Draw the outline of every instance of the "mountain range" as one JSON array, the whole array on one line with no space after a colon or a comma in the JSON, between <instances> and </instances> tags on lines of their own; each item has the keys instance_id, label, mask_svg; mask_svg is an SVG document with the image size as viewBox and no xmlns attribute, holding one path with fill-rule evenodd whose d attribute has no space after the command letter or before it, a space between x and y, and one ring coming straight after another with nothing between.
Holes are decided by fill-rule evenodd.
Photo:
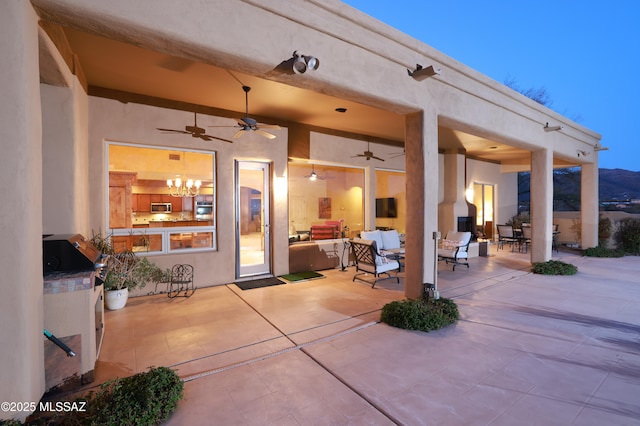
<instances>
[{"instance_id":1,"label":"mountain range","mask_svg":"<svg viewBox=\"0 0 640 426\"><path fill-rule=\"evenodd\" d=\"M636 172L622 169L610 169L600 168L599 173L599 202L614 201L640 200L640 172ZM581 168L570 168L568 169L558 169L554 171L554 210L580 210L580 180ZM518 197L520 206L527 206L530 200L529 188L530 172L520 172L518 176Z\"/></svg>"}]
</instances>

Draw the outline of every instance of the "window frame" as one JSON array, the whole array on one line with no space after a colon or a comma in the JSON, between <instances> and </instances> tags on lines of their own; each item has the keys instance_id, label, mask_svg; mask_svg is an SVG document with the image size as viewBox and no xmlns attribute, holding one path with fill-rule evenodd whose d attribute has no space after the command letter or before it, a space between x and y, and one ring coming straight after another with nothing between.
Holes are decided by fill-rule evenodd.
<instances>
[{"instance_id":1,"label":"window frame","mask_svg":"<svg viewBox=\"0 0 640 426\"><path fill-rule=\"evenodd\" d=\"M139 255L166 255L184 253L218 251L217 236L217 151L157 145L139 144L106 140L105 145L105 165L104 170L105 184L105 217L106 227L110 236L121 237L139 238L143 239L148 236L159 235L162 240L159 249L150 250L148 244L146 250L132 249ZM131 228L112 228L110 222L109 187L109 158L111 146L123 146L144 149L154 149L165 151L195 152L201 154L211 155L212 201L211 225L203 225L141 228L132 226ZM192 239L202 237L202 234L210 234L211 245L204 247L182 247L172 248L172 236L188 237L190 233Z\"/></svg>"}]
</instances>

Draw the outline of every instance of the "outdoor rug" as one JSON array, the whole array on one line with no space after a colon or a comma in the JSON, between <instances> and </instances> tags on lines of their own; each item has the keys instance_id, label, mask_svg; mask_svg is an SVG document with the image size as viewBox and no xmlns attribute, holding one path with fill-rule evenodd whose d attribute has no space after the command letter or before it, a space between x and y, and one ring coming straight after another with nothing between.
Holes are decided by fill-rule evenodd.
<instances>
[{"instance_id":1,"label":"outdoor rug","mask_svg":"<svg viewBox=\"0 0 640 426\"><path fill-rule=\"evenodd\" d=\"M283 284L286 282L282 281L275 277L268 277L270 278L265 278L246 281L236 282L233 283L243 290L246 290L271 286Z\"/></svg>"},{"instance_id":2,"label":"outdoor rug","mask_svg":"<svg viewBox=\"0 0 640 426\"><path fill-rule=\"evenodd\" d=\"M306 271L302 272L279 276L287 281L294 282L298 282L310 280L315 279L324 278L324 275L313 271Z\"/></svg>"}]
</instances>

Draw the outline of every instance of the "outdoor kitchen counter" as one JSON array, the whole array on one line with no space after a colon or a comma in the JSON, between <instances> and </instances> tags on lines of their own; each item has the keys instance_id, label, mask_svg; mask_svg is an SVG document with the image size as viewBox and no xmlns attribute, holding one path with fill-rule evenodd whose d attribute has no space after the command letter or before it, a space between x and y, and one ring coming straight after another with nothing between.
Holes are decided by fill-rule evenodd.
<instances>
[{"instance_id":1,"label":"outdoor kitchen counter","mask_svg":"<svg viewBox=\"0 0 640 426\"><path fill-rule=\"evenodd\" d=\"M79 378L81 383L88 383L93 381L93 373L101 345L104 327L103 296L103 285L95 286L95 271L57 273L44 275L43 298L44 327L65 343L76 353L76 357L67 357L66 353L49 341L43 338L45 355L45 379L46 391L63 383L72 377Z\"/></svg>"}]
</instances>

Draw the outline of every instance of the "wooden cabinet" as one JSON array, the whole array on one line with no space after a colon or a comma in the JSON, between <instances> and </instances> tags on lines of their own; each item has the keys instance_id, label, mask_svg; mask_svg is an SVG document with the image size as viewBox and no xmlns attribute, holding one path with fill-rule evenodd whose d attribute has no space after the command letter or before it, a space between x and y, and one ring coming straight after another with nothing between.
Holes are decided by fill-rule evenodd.
<instances>
[{"instance_id":1,"label":"wooden cabinet","mask_svg":"<svg viewBox=\"0 0 640 426\"><path fill-rule=\"evenodd\" d=\"M136 173L126 172L109 172L109 228L130 228L132 224L132 186L136 181Z\"/></svg>"},{"instance_id":2,"label":"wooden cabinet","mask_svg":"<svg viewBox=\"0 0 640 426\"><path fill-rule=\"evenodd\" d=\"M183 197L174 197L164 194L134 194L132 198L132 205L136 206L132 209L137 212L150 212L151 203L170 203L172 207L172 212L180 212L185 211L183 207ZM192 211L192 207L191 210L185 210L188 211Z\"/></svg>"},{"instance_id":3,"label":"wooden cabinet","mask_svg":"<svg viewBox=\"0 0 640 426\"><path fill-rule=\"evenodd\" d=\"M151 197L150 194L138 194L137 196L137 200L138 212L150 212Z\"/></svg>"},{"instance_id":4,"label":"wooden cabinet","mask_svg":"<svg viewBox=\"0 0 640 426\"><path fill-rule=\"evenodd\" d=\"M193 208L194 198L192 197L183 197L182 200L182 211L185 212L193 212Z\"/></svg>"}]
</instances>

